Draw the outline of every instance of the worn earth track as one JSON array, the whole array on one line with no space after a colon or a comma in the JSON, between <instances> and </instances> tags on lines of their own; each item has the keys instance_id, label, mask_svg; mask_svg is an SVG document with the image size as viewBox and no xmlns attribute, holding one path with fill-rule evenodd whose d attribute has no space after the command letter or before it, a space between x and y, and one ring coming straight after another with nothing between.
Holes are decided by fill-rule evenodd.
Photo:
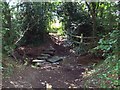
<instances>
[{"instance_id":1,"label":"worn earth track","mask_svg":"<svg viewBox=\"0 0 120 90\"><path fill-rule=\"evenodd\" d=\"M77 57L73 55L68 55L70 56L66 56L66 58L62 61L56 64L49 63L47 62L40 65L40 67L36 68L31 67L30 65L28 66L19 66L15 68L13 73L10 77L4 78L3 79L3 87L6 88L46 88L47 85L52 85L53 88L68 88L70 87L75 88L79 88L83 86L81 86L81 82L83 79L82 80L83 76L82 72L83 73L88 68L88 64L96 61L98 61L100 60L95 58L95 59L88 55L88 56ZM87 62L84 62L85 61Z\"/></svg>"},{"instance_id":2,"label":"worn earth track","mask_svg":"<svg viewBox=\"0 0 120 90\"><path fill-rule=\"evenodd\" d=\"M54 47L55 51L54 55L57 56L64 56L65 58L61 61L58 63L53 63L45 62L40 64L39 67L36 68L31 66L31 64L30 64L26 66L20 64L15 66L11 75L6 77L3 76L2 85L3 88L44 88L48 87L57 88L78 88L83 87L81 83L81 82L83 79L83 74L88 67L88 64L93 63L95 63L99 61L100 59L88 54L84 56L76 56L68 51L70 51L70 48L65 48L61 46L54 44L50 44L48 45L44 45L40 47L31 48L29 47L22 47L22 49L19 49L13 54L17 56L16 57L21 59L22 60L25 53L25 56L35 59L42 54L46 54L42 51L46 49L51 45ZM20 56L19 54L20 52Z\"/></svg>"}]
</instances>

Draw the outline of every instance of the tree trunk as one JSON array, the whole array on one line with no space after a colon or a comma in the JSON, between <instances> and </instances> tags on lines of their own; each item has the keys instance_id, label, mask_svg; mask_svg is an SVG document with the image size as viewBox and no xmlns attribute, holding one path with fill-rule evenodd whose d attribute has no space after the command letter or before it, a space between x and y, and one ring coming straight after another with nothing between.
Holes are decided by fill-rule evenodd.
<instances>
[{"instance_id":1,"label":"tree trunk","mask_svg":"<svg viewBox=\"0 0 120 90\"><path fill-rule=\"evenodd\" d=\"M97 30L96 24L97 26L96 21L96 15L97 17L96 10L96 3L94 2L89 3L89 5L86 1L86 4L91 15L92 22L93 24L92 23L93 30L93 34L92 32L93 37L96 37L97 32L96 28ZM93 41L95 41L95 38L93 38ZM98 8L98 7L97 6L97 8ZM94 43L95 45L95 42Z\"/></svg>"},{"instance_id":2,"label":"tree trunk","mask_svg":"<svg viewBox=\"0 0 120 90\"><path fill-rule=\"evenodd\" d=\"M94 12L92 16L93 28L93 37L96 37L97 32L96 31L96 16Z\"/></svg>"}]
</instances>

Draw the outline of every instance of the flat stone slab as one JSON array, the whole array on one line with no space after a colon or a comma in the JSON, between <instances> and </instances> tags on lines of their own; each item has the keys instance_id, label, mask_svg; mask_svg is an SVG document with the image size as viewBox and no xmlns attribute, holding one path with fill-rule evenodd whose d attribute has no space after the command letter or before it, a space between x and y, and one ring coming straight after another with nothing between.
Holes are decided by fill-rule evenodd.
<instances>
[{"instance_id":1,"label":"flat stone slab","mask_svg":"<svg viewBox=\"0 0 120 90\"><path fill-rule=\"evenodd\" d=\"M45 62L45 60L41 60L35 59L31 62L35 62L36 64L36 62L41 63Z\"/></svg>"},{"instance_id":2,"label":"flat stone slab","mask_svg":"<svg viewBox=\"0 0 120 90\"><path fill-rule=\"evenodd\" d=\"M54 57L47 59L47 61L53 63L63 60L63 57L56 56L52 56Z\"/></svg>"},{"instance_id":3,"label":"flat stone slab","mask_svg":"<svg viewBox=\"0 0 120 90\"><path fill-rule=\"evenodd\" d=\"M40 56L36 58L38 59L42 60L40 59L44 60L48 59L48 56Z\"/></svg>"},{"instance_id":4,"label":"flat stone slab","mask_svg":"<svg viewBox=\"0 0 120 90\"><path fill-rule=\"evenodd\" d=\"M50 57L52 55L46 54L41 54L40 56Z\"/></svg>"}]
</instances>

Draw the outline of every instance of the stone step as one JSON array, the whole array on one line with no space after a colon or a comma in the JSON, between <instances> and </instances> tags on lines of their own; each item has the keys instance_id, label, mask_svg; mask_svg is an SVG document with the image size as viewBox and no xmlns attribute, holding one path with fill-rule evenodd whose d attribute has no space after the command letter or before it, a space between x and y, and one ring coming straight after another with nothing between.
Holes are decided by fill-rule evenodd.
<instances>
[{"instance_id":1,"label":"stone step","mask_svg":"<svg viewBox=\"0 0 120 90\"><path fill-rule=\"evenodd\" d=\"M42 60L40 59L44 60L48 59L48 56L40 56L36 58L38 59Z\"/></svg>"},{"instance_id":2,"label":"stone step","mask_svg":"<svg viewBox=\"0 0 120 90\"><path fill-rule=\"evenodd\" d=\"M52 56L49 54L43 54L45 53L41 54L40 56L44 56L48 57Z\"/></svg>"},{"instance_id":3,"label":"stone step","mask_svg":"<svg viewBox=\"0 0 120 90\"><path fill-rule=\"evenodd\" d=\"M48 51L50 52L46 51L42 53L45 54L50 54L48 55L53 56L54 54L54 52Z\"/></svg>"},{"instance_id":4,"label":"stone step","mask_svg":"<svg viewBox=\"0 0 120 90\"><path fill-rule=\"evenodd\" d=\"M53 56L53 57L46 60L47 61L53 63L63 60L63 57L55 56Z\"/></svg>"},{"instance_id":5,"label":"stone step","mask_svg":"<svg viewBox=\"0 0 120 90\"><path fill-rule=\"evenodd\" d=\"M42 63L46 61L47 60L43 60L35 59L31 62L35 63L39 62L37 63Z\"/></svg>"}]
</instances>

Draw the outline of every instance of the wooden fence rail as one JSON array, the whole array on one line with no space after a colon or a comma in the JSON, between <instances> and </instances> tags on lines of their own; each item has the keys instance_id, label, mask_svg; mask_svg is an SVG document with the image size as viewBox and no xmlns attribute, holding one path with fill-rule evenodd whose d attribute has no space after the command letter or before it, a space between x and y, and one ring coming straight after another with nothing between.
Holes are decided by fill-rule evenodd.
<instances>
[{"instance_id":1,"label":"wooden fence rail","mask_svg":"<svg viewBox=\"0 0 120 90\"><path fill-rule=\"evenodd\" d=\"M79 44L83 43L83 44L87 45L91 44L95 44L98 39L97 37L84 37L82 33L80 36L71 34L69 33L66 34L70 36L72 36L70 37L81 39L78 41L73 41L74 43ZM85 39L91 39L88 41L93 40L94 40L94 41L87 43L89 42L85 43L84 40Z\"/></svg>"}]
</instances>

